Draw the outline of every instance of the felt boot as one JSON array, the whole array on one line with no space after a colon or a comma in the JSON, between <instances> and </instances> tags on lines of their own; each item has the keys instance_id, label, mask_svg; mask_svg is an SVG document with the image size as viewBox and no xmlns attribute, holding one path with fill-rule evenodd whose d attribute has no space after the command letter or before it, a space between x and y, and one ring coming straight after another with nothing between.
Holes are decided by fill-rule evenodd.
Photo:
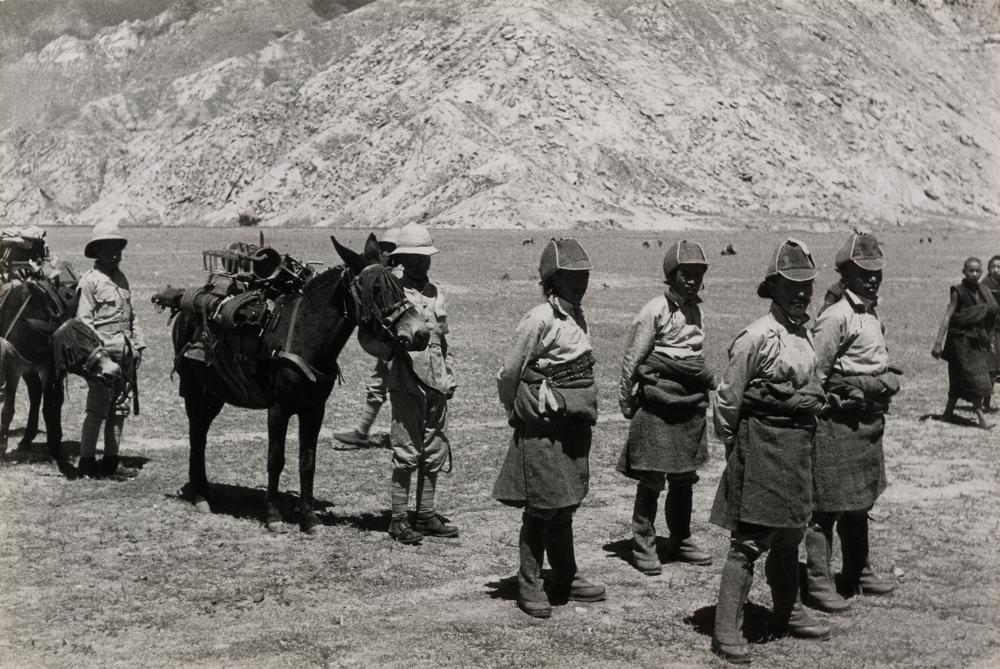
<instances>
[{"instance_id":1,"label":"felt boot","mask_svg":"<svg viewBox=\"0 0 1000 669\"><path fill-rule=\"evenodd\" d=\"M95 457L91 456L85 456L79 458L77 465L77 478L97 478L98 474L98 469Z\"/></svg>"},{"instance_id":2,"label":"felt boot","mask_svg":"<svg viewBox=\"0 0 1000 669\"><path fill-rule=\"evenodd\" d=\"M670 534L668 542L668 555L671 559L695 565L709 565L712 561L711 555L695 544L691 539L690 522L692 510L692 499L693 493L692 486L671 482L668 486L665 504L665 517Z\"/></svg>"},{"instance_id":3,"label":"felt boot","mask_svg":"<svg viewBox=\"0 0 1000 669\"><path fill-rule=\"evenodd\" d=\"M806 551L806 591L802 598L805 604L813 608L829 613L838 613L846 611L851 605L837 591L831 566L833 525L835 521L834 517L819 517L815 513L813 523L807 528L804 540Z\"/></svg>"},{"instance_id":4,"label":"felt boot","mask_svg":"<svg viewBox=\"0 0 1000 669\"><path fill-rule=\"evenodd\" d=\"M840 585L841 592L846 595L860 594L875 596L887 595L893 592L894 585L882 579L875 573L870 564L869 545L869 532L867 511L843 513L836 526L840 538L843 557L842 579Z\"/></svg>"},{"instance_id":5,"label":"felt boot","mask_svg":"<svg viewBox=\"0 0 1000 669\"><path fill-rule=\"evenodd\" d=\"M563 603L569 600L584 602L598 602L606 599L606 590L604 586L590 581L578 573L573 538L572 516L569 520L559 519L550 522L546 539L546 546L553 577L550 591L551 601L556 604Z\"/></svg>"},{"instance_id":6,"label":"felt boot","mask_svg":"<svg viewBox=\"0 0 1000 669\"><path fill-rule=\"evenodd\" d=\"M393 516L389 528L389 534L391 538L400 543L406 545L412 545L421 542L424 537L424 535L414 530L405 517L398 518Z\"/></svg>"},{"instance_id":7,"label":"felt boot","mask_svg":"<svg viewBox=\"0 0 1000 669\"><path fill-rule=\"evenodd\" d=\"M769 631L775 636L792 636L798 638L824 640L830 638L830 629L827 624L810 618L803 606L799 597L798 558L797 546L772 548L769 552L765 564L765 572L772 595L773 608L769 623Z\"/></svg>"},{"instance_id":8,"label":"felt boot","mask_svg":"<svg viewBox=\"0 0 1000 669\"><path fill-rule=\"evenodd\" d=\"M367 401L356 428L336 432L332 435L336 440L348 445L352 445L360 447L367 447L370 441L369 432L382 406L382 401L376 402Z\"/></svg>"},{"instance_id":9,"label":"felt boot","mask_svg":"<svg viewBox=\"0 0 1000 669\"><path fill-rule=\"evenodd\" d=\"M715 614L715 621L711 646L713 652L729 662L737 664L749 664L751 660L751 651L742 631L745 603L753 581L754 565L743 552L730 548L723 568Z\"/></svg>"},{"instance_id":10,"label":"felt boot","mask_svg":"<svg viewBox=\"0 0 1000 669\"><path fill-rule=\"evenodd\" d=\"M527 515L523 515L519 538L519 551L520 563L518 573L518 586L517 607L530 616L540 618L549 618L552 612L543 587L542 573L545 545L545 522Z\"/></svg>"},{"instance_id":11,"label":"felt boot","mask_svg":"<svg viewBox=\"0 0 1000 669\"><path fill-rule=\"evenodd\" d=\"M632 555L633 565L641 572L647 575L654 576L662 573L662 568L656 550L656 535L654 523L657 511L659 491L639 483L636 489L632 521L633 536L632 541Z\"/></svg>"}]
</instances>

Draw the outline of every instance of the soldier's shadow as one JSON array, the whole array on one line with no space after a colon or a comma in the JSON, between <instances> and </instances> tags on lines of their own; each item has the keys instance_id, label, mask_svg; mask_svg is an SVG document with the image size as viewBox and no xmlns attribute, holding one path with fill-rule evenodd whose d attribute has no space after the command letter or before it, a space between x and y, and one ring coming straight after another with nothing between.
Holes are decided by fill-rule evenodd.
<instances>
[{"instance_id":1,"label":"soldier's shadow","mask_svg":"<svg viewBox=\"0 0 1000 669\"><path fill-rule=\"evenodd\" d=\"M770 610L747 600L744 608L744 619L742 629L743 635L749 643L762 644L771 642L775 638L767 633L767 621ZM692 627L697 633L710 637L714 631L716 609L714 605L700 608L683 619L684 623Z\"/></svg>"},{"instance_id":2,"label":"soldier's shadow","mask_svg":"<svg viewBox=\"0 0 1000 669\"><path fill-rule=\"evenodd\" d=\"M60 459L56 461L51 458L48 447L44 440L39 440L26 443L18 442L14 448L7 451L4 457L4 464L21 464L50 463L64 476L71 479L78 477L78 469L69 461L79 456L80 446L79 441L62 441L59 450ZM120 464L130 469L141 470L150 459L140 456L120 455L119 460ZM12 440L18 436L23 436L24 428L19 428L10 431L9 436ZM98 460L103 455L103 451L97 451Z\"/></svg>"}]
</instances>

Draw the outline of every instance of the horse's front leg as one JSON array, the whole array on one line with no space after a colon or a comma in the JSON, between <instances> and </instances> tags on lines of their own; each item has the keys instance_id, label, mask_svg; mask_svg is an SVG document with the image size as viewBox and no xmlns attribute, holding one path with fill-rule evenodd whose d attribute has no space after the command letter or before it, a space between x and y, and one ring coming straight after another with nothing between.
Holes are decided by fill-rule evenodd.
<instances>
[{"instance_id":1,"label":"horse's front leg","mask_svg":"<svg viewBox=\"0 0 1000 669\"><path fill-rule=\"evenodd\" d=\"M29 400L29 408L24 432L21 440L19 444L19 448L26 448L33 442L38 433L39 417L39 411L43 401L44 381L38 374L30 370L23 376L25 383Z\"/></svg>"},{"instance_id":2,"label":"horse's front leg","mask_svg":"<svg viewBox=\"0 0 1000 669\"><path fill-rule=\"evenodd\" d=\"M3 406L0 410L0 463L6 463L6 454L8 449L10 425L14 415L16 394L20 380L20 375L9 363L4 365L4 397Z\"/></svg>"},{"instance_id":3,"label":"horse's front leg","mask_svg":"<svg viewBox=\"0 0 1000 669\"><path fill-rule=\"evenodd\" d=\"M299 419L299 467L301 494L301 530L310 534L315 534L320 526L320 521L315 511L313 491L318 437L325 411L325 403L301 409L298 415Z\"/></svg>"},{"instance_id":4,"label":"horse's front leg","mask_svg":"<svg viewBox=\"0 0 1000 669\"><path fill-rule=\"evenodd\" d=\"M64 390L62 379L54 378L51 371L43 379L45 390L43 396L42 413L46 430L46 440L49 457L58 464L64 461L61 448L63 434L61 424L61 412L64 401Z\"/></svg>"},{"instance_id":5,"label":"horse's front leg","mask_svg":"<svg viewBox=\"0 0 1000 669\"><path fill-rule=\"evenodd\" d=\"M266 506L265 519L265 526L269 531L279 533L287 531L282 519L279 507L279 488L280 478L285 462L285 448L288 425L291 413L281 403L277 403L268 408L268 456L267 461L268 483L265 502Z\"/></svg>"}]
</instances>

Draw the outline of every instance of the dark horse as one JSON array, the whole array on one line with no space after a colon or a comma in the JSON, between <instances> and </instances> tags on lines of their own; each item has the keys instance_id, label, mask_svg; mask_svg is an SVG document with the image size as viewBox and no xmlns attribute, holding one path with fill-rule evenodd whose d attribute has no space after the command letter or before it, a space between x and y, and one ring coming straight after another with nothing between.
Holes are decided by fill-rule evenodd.
<instances>
[{"instance_id":1,"label":"dark horse","mask_svg":"<svg viewBox=\"0 0 1000 669\"><path fill-rule=\"evenodd\" d=\"M232 360L219 360L213 365L185 355L203 327L201 318L183 309L175 317L172 334L182 395L189 422L189 483L185 490L199 511L210 512L210 485L206 476L205 452L209 427L225 403L267 410L268 444L265 526L271 531L279 532L285 530L278 504L280 478L285 462L286 434L290 417L298 415L301 530L313 534L320 523L314 508L313 489L317 441L329 395L338 376L337 358L356 325L371 335L394 340L410 351L426 348L430 336L422 316L406 302L400 281L378 262L379 250L374 234L369 236L362 255L349 250L330 237L345 265L333 267L311 278L300 293L283 294L275 299L274 310L258 344L265 353L252 361L250 375L266 399L257 405L241 401L217 370Z\"/></svg>"},{"instance_id":2,"label":"dark horse","mask_svg":"<svg viewBox=\"0 0 1000 669\"><path fill-rule=\"evenodd\" d=\"M64 379L67 371L74 371L86 375L89 371L110 382L118 372L117 366L105 356L91 355L100 349L100 341L96 332L81 323L71 328L62 328L74 313L76 300L74 292L45 281L27 278L14 280L0 286L0 358L4 387L4 401L0 419L0 461L7 452L10 425L14 414L16 393L21 377L25 379L29 397L29 413L19 449L30 445L38 433L39 405L45 425L48 455L66 472L61 450L62 435L61 412L64 399ZM85 363L90 357L91 368L85 372L82 365L71 370L56 364L54 339L59 329L64 334L70 331L79 332L81 327L84 334L61 342L64 358L82 357Z\"/></svg>"}]
</instances>

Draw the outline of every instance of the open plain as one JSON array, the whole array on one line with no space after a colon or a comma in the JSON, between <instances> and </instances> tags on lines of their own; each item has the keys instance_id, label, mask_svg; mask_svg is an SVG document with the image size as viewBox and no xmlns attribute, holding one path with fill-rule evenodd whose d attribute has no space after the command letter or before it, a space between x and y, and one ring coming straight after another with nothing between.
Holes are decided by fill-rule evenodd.
<instances>
[{"instance_id":1,"label":"open plain","mask_svg":"<svg viewBox=\"0 0 1000 669\"><path fill-rule=\"evenodd\" d=\"M620 557L627 552L633 484L613 470L628 427L616 409L617 370L626 323L642 304L660 290L662 252L676 233L574 231L591 251L595 265L585 306L597 355L602 417L595 431L591 492L576 518L580 568L609 587L607 602L558 608L548 622L528 619L513 604L519 513L491 500L490 491L510 435L492 381L520 315L540 299L536 262L547 233L476 230L433 231L439 249L430 275L450 297L451 344L460 385L450 411L455 470L440 483L439 508L462 528L461 538L403 547L387 538L389 452L380 447L340 450L330 433L354 421L373 362L352 339L340 358L345 383L334 389L319 443L316 490L323 527L315 539L299 533L296 523L296 444L293 428L283 483L287 534L269 534L262 525L266 438L264 413L226 407L209 434L208 469L217 496L212 514L200 514L178 494L186 479L186 421L175 385L166 316L153 310L148 298L165 285L195 286L204 279L200 252L236 241L256 242L258 230L241 228L124 228L130 239L123 263L150 346L141 373L141 415L128 419L123 453L140 474L129 482L67 480L42 459L44 444L12 455L0 478L0 665L11 667L147 666L650 667L724 666L707 648L727 534L706 521L722 465L722 446L710 435L711 460L695 490L694 532L717 558L710 568L667 564L661 577L644 577ZM760 574L751 593L746 632L753 639L756 667L993 667L1000 664L1000 506L998 434L924 418L943 409L947 380L945 365L929 356L936 328L965 256L1000 252L995 235L956 230L948 232L879 231L888 261L880 305L894 362L905 370L904 387L893 406L885 440L890 487L872 512L873 561L898 587L890 598L856 598L849 614L830 619L834 638L823 643L758 638L770 597ZM678 232L705 245L711 262L704 291L708 362L721 369L731 337L767 307L753 292L780 232ZM333 261L330 233L357 249L365 237L360 229L266 229L266 242L302 260ZM834 278L832 259L847 230L802 234L822 268L815 299ZM81 250L90 230L52 227L47 235L53 253L86 269ZM65 452L75 457L85 385L72 376L64 412ZM26 408L22 396L14 426L21 429ZM387 408L374 431L387 430ZM718 255L731 242L738 255Z\"/></svg>"}]
</instances>

